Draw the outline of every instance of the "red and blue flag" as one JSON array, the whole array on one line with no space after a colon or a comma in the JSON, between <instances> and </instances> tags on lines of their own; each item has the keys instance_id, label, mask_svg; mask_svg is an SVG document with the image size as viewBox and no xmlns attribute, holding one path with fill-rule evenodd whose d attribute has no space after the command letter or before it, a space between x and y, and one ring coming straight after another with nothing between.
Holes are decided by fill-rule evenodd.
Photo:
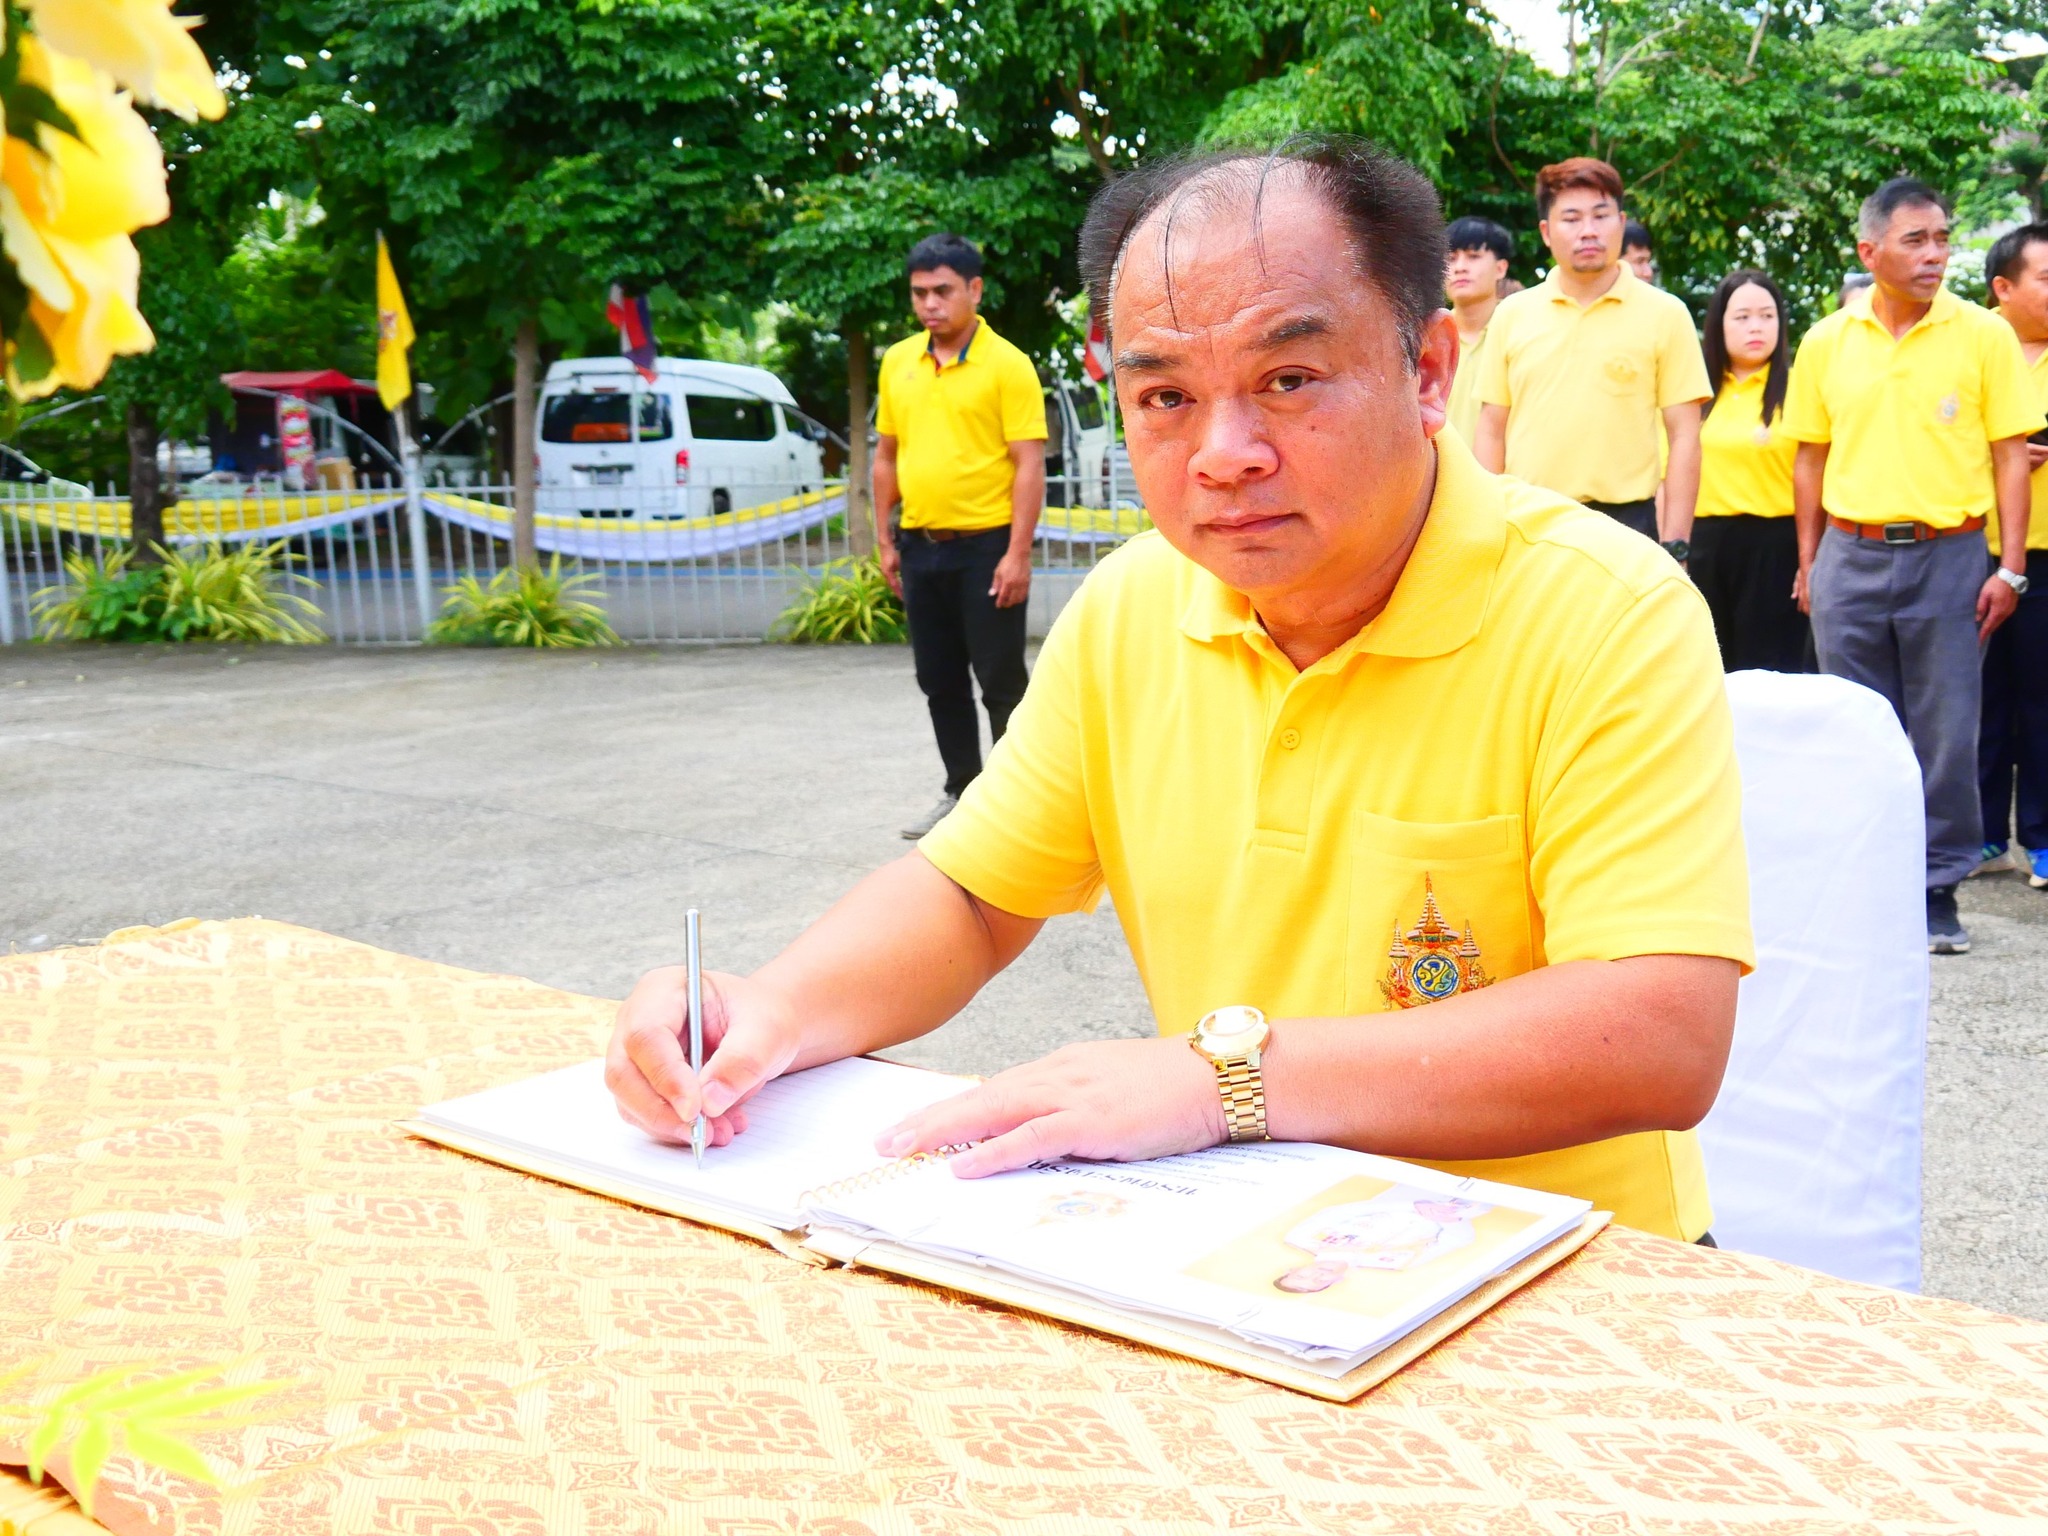
<instances>
[{"instance_id":1,"label":"red and blue flag","mask_svg":"<svg viewBox=\"0 0 2048 1536\"><path fill-rule=\"evenodd\" d=\"M629 294L615 282L611 287L605 318L619 329L622 354L630 360L644 380L650 384L656 382L656 345L653 337L649 301L645 294Z\"/></svg>"}]
</instances>

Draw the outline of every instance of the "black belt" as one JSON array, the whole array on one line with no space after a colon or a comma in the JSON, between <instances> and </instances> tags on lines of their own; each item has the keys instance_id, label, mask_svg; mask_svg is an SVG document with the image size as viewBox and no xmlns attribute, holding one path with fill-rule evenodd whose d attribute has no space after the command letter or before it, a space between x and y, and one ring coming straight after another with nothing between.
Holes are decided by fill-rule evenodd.
<instances>
[{"instance_id":1,"label":"black belt","mask_svg":"<svg viewBox=\"0 0 2048 1536\"><path fill-rule=\"evenodd\" d=\"M1009 524L985 528L973 529L915 528L897 528L899 536L915 537L931 543L944 543L994 534L1009 535Z\"/></svg>"},{"instance_id":2,"label":"black belt","mask_svg":"<svg viewBox=\"0 0 2048 1536\"><path fill-rule=\"evenodd\" d=\"M1585 499L1581 503L1590 509L1613 516L1640 515L1654 512L1656 504L1653 497L1620 503Z\"/></svg>"}]
</instances>

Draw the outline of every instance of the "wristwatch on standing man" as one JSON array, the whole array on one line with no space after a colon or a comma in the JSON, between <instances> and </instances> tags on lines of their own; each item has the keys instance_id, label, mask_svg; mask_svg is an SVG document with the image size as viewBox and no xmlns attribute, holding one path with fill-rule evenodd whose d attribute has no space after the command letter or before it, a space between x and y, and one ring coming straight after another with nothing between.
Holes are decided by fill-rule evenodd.
<instances>
[{"instance_id":1,"label":"wristwatch on standing man","mask_svg":"<svg viewBox=\"0 0 2048 1536\"><path fill-rule=\"evenodd\" d=\"M1996 577L2008 585L2016 596L2024 596L2030 588L2030 577L2023 572L2016 572L2001 566L1993 573Z\"/></svg>"},{"instance_id":2,"label":"wristwatch on standing man","mask_svg":"<svg viewBox=\"0 0 2048 1536\"><path fill-rule=\"evenodd\" d=\"M1190 1045L1215 1068L1231 1142L1268 1139L1261 1053L1270 1036L1270 1025L1260 1009L1242 1004L1219 1008L1202 1017L1190 1037Z\"/></svg>"}]
</instances>

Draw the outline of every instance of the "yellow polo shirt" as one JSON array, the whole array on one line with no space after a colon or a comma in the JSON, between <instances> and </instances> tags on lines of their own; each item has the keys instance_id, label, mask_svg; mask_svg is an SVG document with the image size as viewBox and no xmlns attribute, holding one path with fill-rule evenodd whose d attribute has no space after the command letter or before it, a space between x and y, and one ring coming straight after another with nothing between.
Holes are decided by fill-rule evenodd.
<instances>
[{"instance_id":1,"label":"yellow polo shirt","mask_svg":"<svg viewBox=\"0 0 2048 1536\"><path fill-rule=\"evenodd\" d=\"M1487 326L1474 341L1466 343L1461 335L1461 355L1448 400L1448 420L1468 447L1475 439L1480 406L1478 395L1478 381L1491 325Z\"/></svg>"},{"instance_id":2,"label":"yellow polo shirt","mask_svg":"<svg viewBox=\"0 0 2048 1536\"><path fill-rule=\"evenodd\" d=\"M1510 475L1580 500L1622 503L1653 498L1661 478L1659 436L1662 409L1712 396L1693 320L1681 299L1640 280L1623 264L1613 288L1585 308L1561 291L1555 270L1540 283L1506 298L1495 312L1476 386L1480 402L1508 407L1505 468Z\"/></svg>"},{"instance_id":3,"label":"yellow polo shirt","mask_svg":"<svg viewBox=\"0 0 2048 1536\"><path fill-rule=\"evenodd\" d=\"M2011 327L1992 312L1940 289L1926 315L1897 340L1871 313L1871 289L1865 289L1809 330L1798 350L1788 390L1785 433L1799 442L1831 443L1822 488L1823 503L1830 514L1867 524L1913 521L1944 529L1996 512L1990 441L2033 433L2045 424L2041 401Z\"/></svg>"},{"instance_id":4,"label":"yellow polo shirt","mask_svg":"<svg viewBox=\"0 0 2048 1536\"><path fill-rule=\"evenodd\" d=\"M1004 739L957 807L920 845L930 862L995 907L1034 918L1083 909L1111 894L1162 1032L1184 1034L1207 1009L1248 1002L1276 1017L1375 1015L1569 960L1683 952L1752 961L1737 771L1718 654L1704 600L1659 548L1599 514L1480 469L1454 433L1440 434L1433 507L1385 612L1338 650L1299 673L1267 636L1246 601L1152 533L1133 540L1098 566L1056 622ZM1692 1240L1711 1222L1703 1168L1692 1134L1651 1132L1520 1158L1440 1166L1582 1197L1645 1229Z\"/></svg>"},{"instance_id":5,"label":"yellow polo shirt","mask_svg":"<svg viewBox=\"0 0 2048 1536\"><path fill-rule=\"evenodd\" d=\"M1798 445L1785 432L1783 407L1766 426L1761 417L1768 370L1766 366L1742 380L1725 379L1701 430L1702 463L1696 517L1725 516L1790 517L1793 512L1792 468Z\"/></svg>"},{"instance_id":6,"label":"yellow polo shirt","mask_svg":"<svg viewBox=\"0 0 2048 1536\"><path fill-rule=\"evenodd\" d=\"M1027 355L1003 338L983 318L957 361L941 369L924 332L904 339L886 350L879 371L877 432L897 439L897 469L903 527L972 530L1000 527L1011 522L1015 468L1009 456L1009 443L1047 438L1043 393L1035 369Z\"/></svg>"},{"instance_id":7,"label":"yellow polo shirt","mask_svg":"<svg viewBox=\"0 0 2048 1536\"><path fill-rule=\"evenodd\" d=\"M2048 464L2032 472L2030 479L2030 517L2026 547L2029 551L2048 549ZM2037 399L2048 408L2048 349L2027 366ZM1998 520L1995 513L1988 518L1985 530L1990 552L1994 557L2001 553L2001 540Z\"/></svg>"}]
</instances>

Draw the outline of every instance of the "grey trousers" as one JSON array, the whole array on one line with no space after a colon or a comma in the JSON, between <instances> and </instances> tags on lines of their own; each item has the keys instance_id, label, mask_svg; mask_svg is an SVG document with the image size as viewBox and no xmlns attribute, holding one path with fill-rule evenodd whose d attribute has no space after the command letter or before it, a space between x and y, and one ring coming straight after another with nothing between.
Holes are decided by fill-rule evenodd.
<instances>
[{"instance_id":1,"label":"grey trousers","mask_svg":"<svg viewBox=\"0 0 2048 1536\"><path fill-rule=\"evenodd\" d=\"M1820 670L1868 686L1888 699L1906 729L1921 769L1926 803L1927 886L1950 885L1967 877L1979 862L1982 828L1976 765L1981 693L1981 663L1974 608L1987 571L1987 545L1982 531L1911 544L1890 544L1826 529L1811 576L1811 620Z\"/></svg>"}]
</instances>

